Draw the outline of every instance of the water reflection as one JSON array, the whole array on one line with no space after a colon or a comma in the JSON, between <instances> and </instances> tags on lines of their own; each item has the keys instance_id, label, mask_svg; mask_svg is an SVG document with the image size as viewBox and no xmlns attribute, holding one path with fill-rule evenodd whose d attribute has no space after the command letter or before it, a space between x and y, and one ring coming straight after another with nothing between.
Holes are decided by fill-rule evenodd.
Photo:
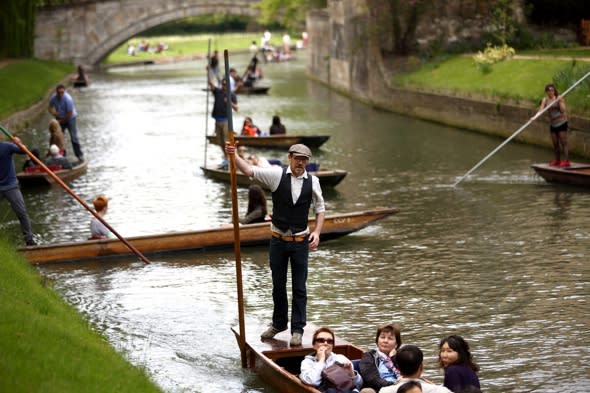
<instances>
[{"instance_id":1,"label":"water reflection","mask_svg":"<svg viewBox=\"0 0 590 393\"><path fill-rule=\"evenodd\" d=\"M589 391L588 266L590 200L586 191L546 184L533 173L529 164L548 159L550 152L529 146L510 143L456 188L449 186L500 143L497 139L375 110L305 80L303 61L265 66L266 83L272 85L269 96L239 97L240 109L233 122L240 125L244 116L251 115L258 126L269 126L273 115L279 113L290 133L329 134L332 139L313 155L325 167L348 169L350 175L334 190L325 190L327 208L334 213L388 206L401 207L400 213L358 233L322 245L311 257L309 280L309 321L333 326L337 333L362 346L371 347L376 324L393 319L402 323L403 342L419 344L426 354L426 376L440 383L443 374L436 367L437 341L443 336L455 332L466 336L482 369L480 376L485 392L549 392L559 385L562 391ZM231 204L228 186L206 179L198 168L205 160L205 80L202 64L189 63L155 67L139 67L94 76L91 88L76 92L82 141L90 161L88 173L72 182L73 189L88 201L101 192L112 197L107 220L125 236L212 227L229 221ZM273 391L248 371L241 370L237 344L229 329L237 320L233 252L168 254L147 267L133 259L105 263L44 266L39 269L54 281L56 288L136 364L146 367L156 382L168 392L264 392ZM35 228L45 242L85 239L90 217L58 188L24 192ZM246 311L249 317L268 321L272 304L266 250L262 248L242 249ZM46 119L42 119L26 137L29 144L45 143ZM208 164L221 161L221 150L211 145L206 150ZM284 158L284 150L258 151L270 158ZM17 224L3 219L3 231L17 233ZM239 189L240 209L245 210L246 189ZM248 58L235 58L239 69ZM2 205L0 218L11 215Z\"/></svg>"}]
</instances>

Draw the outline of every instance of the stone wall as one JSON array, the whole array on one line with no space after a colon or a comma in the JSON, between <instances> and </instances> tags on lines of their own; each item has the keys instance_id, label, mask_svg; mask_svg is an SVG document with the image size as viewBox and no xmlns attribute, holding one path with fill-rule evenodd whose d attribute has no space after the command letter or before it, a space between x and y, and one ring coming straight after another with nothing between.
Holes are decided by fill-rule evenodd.
<instances>
[{"instance_id":1,"label":"stone wall","mask_svg":"<svg viewBox=\"0 0 590 393\"><path fill-rule=\"evenodd\" d=\"M334 89L370 105L402 114L501 137L506 138L522 127L537 110L536 105L509 103L470 97L451 97L430 92L401 90L387 84L393 70L387 68L381 56L383 44L368 38L371 25L367 0L329 0L327 9L309 13L307 20L307 30L310 36L309 59L307 69L309 77L327 85ZM444 3L445 9L422 30L417 38L426 40L439 34L446 39L463 38L466 30L471 34L479 34L484 27L483 22L479 29L472 27L485 20L485 13L475 6L482 2L457 0ZM571 152L586 157L590 157L590 119L573 116L569 119L570 129L568 140ZM551 148L547 119L543 117L524 129L514 140ZM473 5L467 21L462 24L461 14L451 10L458 3ZM445 27L444 34L438 30Z\"/></svg>"}]
</instances>

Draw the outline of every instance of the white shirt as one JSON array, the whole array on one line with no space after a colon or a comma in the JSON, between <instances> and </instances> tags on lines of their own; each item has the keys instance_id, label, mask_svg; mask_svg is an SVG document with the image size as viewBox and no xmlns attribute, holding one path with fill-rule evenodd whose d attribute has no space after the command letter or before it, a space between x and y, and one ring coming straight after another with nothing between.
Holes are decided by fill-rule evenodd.
<instances>
[{"instance_id":1,"label":"white shirt","mask_svg":"<svg viewBox=\"0 0 590 393\"><path fill-rule=\"evenodd\" d=\"M378 393L396 393L401 385L411 380L418 381L421 385L423 393L453 393L449 389L443 386L429 383L421 379L407 378L401 378L393 385L387 386L380 389Z\"/></svg>"}]
</instances>

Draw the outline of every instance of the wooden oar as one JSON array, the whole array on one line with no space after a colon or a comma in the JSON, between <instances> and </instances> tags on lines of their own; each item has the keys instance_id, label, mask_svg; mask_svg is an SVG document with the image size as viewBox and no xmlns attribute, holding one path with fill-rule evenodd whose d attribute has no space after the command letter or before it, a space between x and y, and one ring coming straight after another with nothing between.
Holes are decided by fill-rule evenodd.
<instances>
[{"instance_id":1,"label":"wooden oar","mask_svg":"<svg viewBox=\"0 0 590 393\"><path fill-rule=\"evenodd\" d=\"M247 367L245 325L243 293L242 276L240 242L239 223L237 193L237 183L235 155L229 155L229 162L231 186L232 206L232 218L234 238L234 248L236 263L237 294L238 298L239 324L240 334L239 339L239 343L241 354L241 361L243 369ZM224 52L225 69L227 110L228 122L228 136L230 145L235 145L233 130L232 113L231 96L229 66L228 51L227 48Z\"/></svg>"},{"instance_id":2,"label":"wooden oar","mask_svg":"<svg viewBox=\"0 0 590 393\"><path fill-rule=\"evenodd\" d=\"M24 152L51 177L75 199L85 208L111 231L123 243L146 264L150 264L149 260L131 244L116 231L82 199L56 175L39 159L31 152L16 138L7 130L2 126L0 124L0 130L8 137Z\"/></svg>"},{"instance_id":3,"label":"wooden oar","mask_svg":"<svg viewBox=\"0 0 590 393\"><path fill-rule=\"evenodd\" d=\"M208 134L208 118L209 98L210 84L209 86L210 76L210 71L209 67L210 63L211 45L211 38L209 38L208 43L207 64L206 71L207 75L206 80L206 110L205 114L206 122L205 136L204 151L204 167L207 168L207 148L208 142L207 138Z\"/></svg>"},{"instance_id":4,"label":"wooden oar","mask_svg":"<svg viewBox=\"0 0 590 393\"><path fill-rule=\"evenodd\" d=\"M523 130L535 120L549 109L557 100L557 98L552 101L542 110L538 112L521 127L516 131L506 140L490 153L479 162L471 169L464 175L453 184L452 187L456 186L489 158L493 155ZM590 72L588 72L563 93L560 95L563 97L576 87L580 83L590 75Z\"/></svg>"}]
</instances>

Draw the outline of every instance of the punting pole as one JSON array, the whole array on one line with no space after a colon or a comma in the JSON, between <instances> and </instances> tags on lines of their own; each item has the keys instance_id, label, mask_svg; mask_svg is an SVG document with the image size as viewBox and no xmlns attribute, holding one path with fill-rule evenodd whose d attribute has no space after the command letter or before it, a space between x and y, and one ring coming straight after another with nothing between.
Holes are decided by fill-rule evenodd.
<instances>
[{"instance_id":1,"label":"punting pole","mask_svg":"<svg viewBox=\"0 0 590 393\"><path fill-rule=\"evenodd\" d=\"M211 51L211 38L209 38L208 41L207 64L206 71L206 110L205 114L206 122L205 134L204 149L204 167L207 168L207 148L208 142L207 138L208 134L208 118L209 98L209 94L210 88L209 84L210 78L210 70L209 70Z\"/></svg>"},{"instance_id":2,"label":"punting pole","mask_svg":"<svg viewBox=\"0 0 590 393\"><path fill-rule=\"evenodd\" d=\"M478 163L464 175L455 182L452 186L455 187L470 174L505 145L515 137L523 130L550 108L556 99L549 104L542 110L538 112L501 144ZM563 97L576 87L579 84L590 75L590 71L571 86L563 93L559 97Z\"/></svg>"},{"instance_id":3,"label":"punting pole","mask_svg":"<svg viewBox=\"0 0 590 393\"><path fill-rule=\"evenodd\" d=\"M242 279L241 256L240 242L239 223L237 193L237 183L235 155L229 155L229 162L231 186L232 206L232 220L234 232L234 248L236 263L237 294L238 298L239 326L240 331L239 340L242 368L247 368L246 346L245 325L243 291ZM224 52L226 91L227 110L228 122L228 141L230 145L235 145L232 116L231 93L229 78L230 78L229 69L228 51L227 48Z\"/></svg>"},{"instance_id":4,"label":"punting pole","mask_svg":"<svg viewBox=\"0 0 590 393\"><path fill-rule=\"evenodd\" d=\"M56 175L39 159L26 148L26 146L21 143L7 130L2 126L0 126L0 130L8 137L24 152L51 177L75 199L94 216L102 223L122 242L136 255L146 264L150 264L150 261L138 250L132 245L116 231L82 199Z\"/></svg>"}]
</instances>

